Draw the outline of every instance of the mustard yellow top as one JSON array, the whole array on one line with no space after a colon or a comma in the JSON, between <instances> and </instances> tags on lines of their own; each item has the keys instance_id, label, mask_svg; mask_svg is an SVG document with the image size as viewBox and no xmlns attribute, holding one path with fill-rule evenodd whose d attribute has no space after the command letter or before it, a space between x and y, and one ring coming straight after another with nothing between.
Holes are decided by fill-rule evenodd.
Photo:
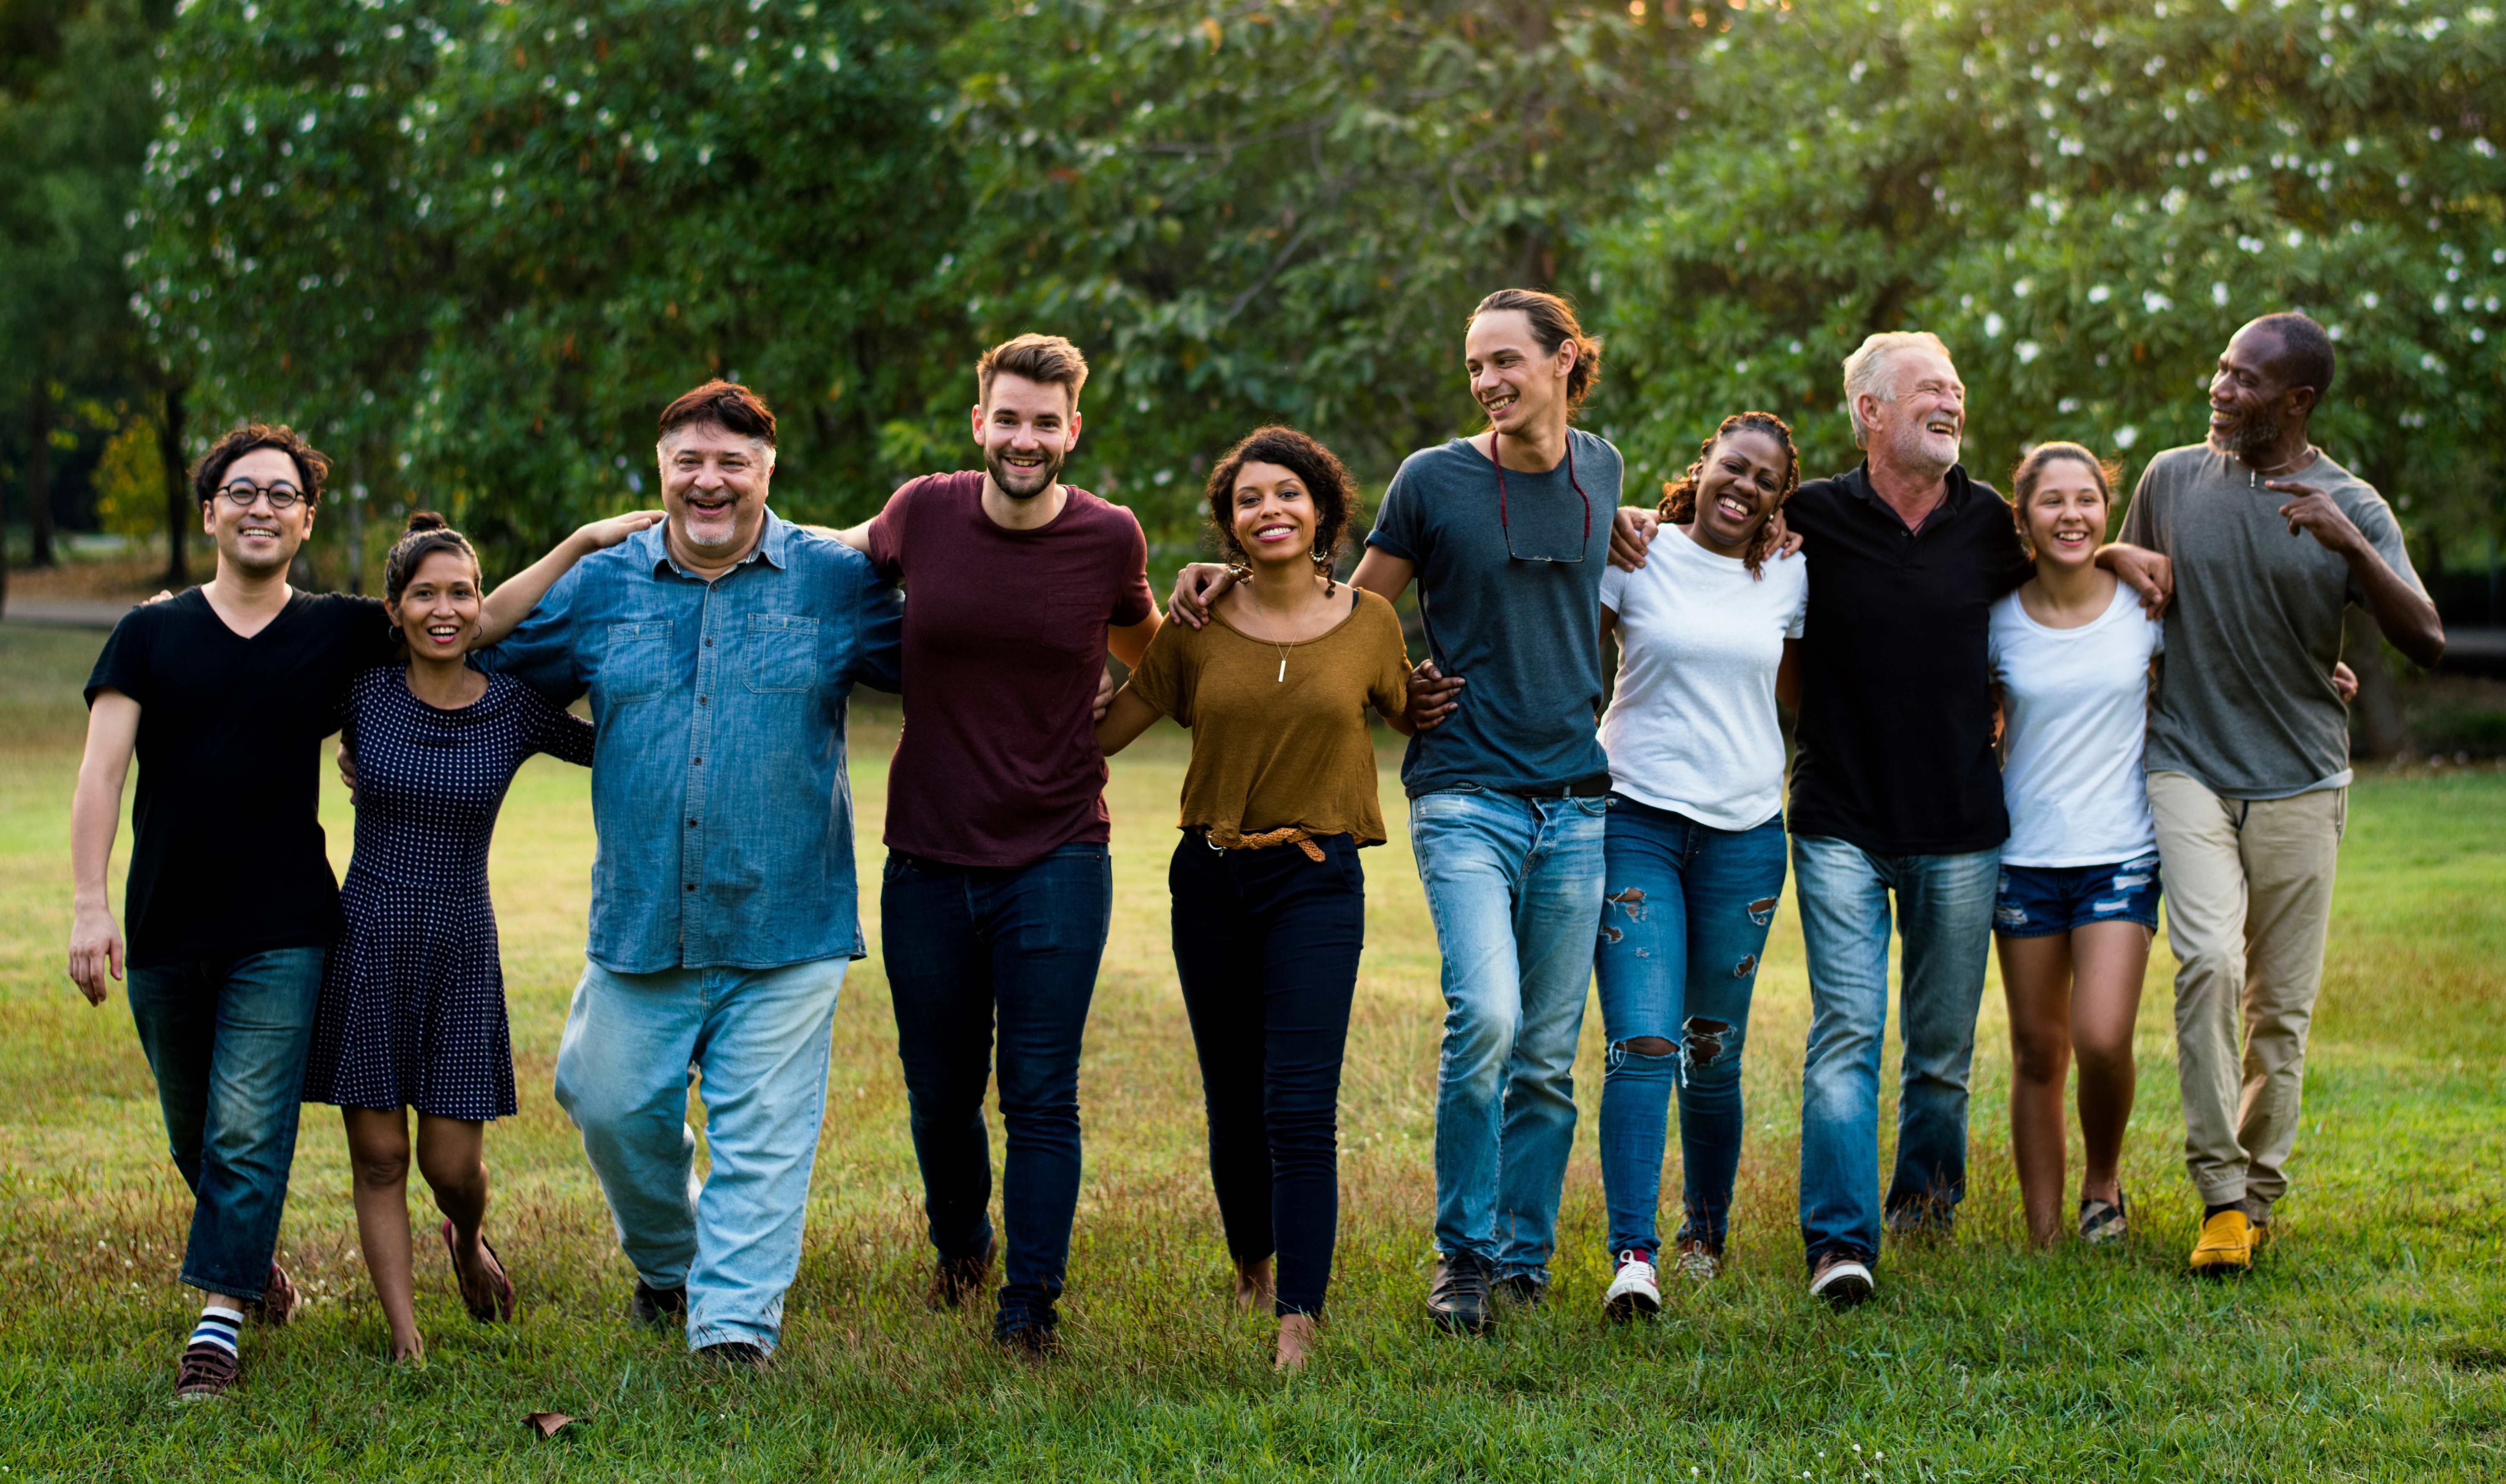
<instances>
[{"instance_id":1,"label":"mustard yellow top","mask_svg":"<svg viewBox=\"0 0 2506 1484\"><path fill-rule=\"evenodd\" d=\"M1375 751L1366 714L1370 705L1395 715L1404 707L1410 667L1398 617L1389 601L1363 589L1342 587L1352 601L1348 617L1318 638L1284 645L1245 635L1217 615L1199 630L1173 620L1161 626L1128 684L1132 692L1193 732L1193 749L1181 799L1180 828L1205 828L1222 846L1243 835L1295 826L1320 836L1347 832L1361 845L1386 839L1378 799Z\"/></svg>"}]
</instances>

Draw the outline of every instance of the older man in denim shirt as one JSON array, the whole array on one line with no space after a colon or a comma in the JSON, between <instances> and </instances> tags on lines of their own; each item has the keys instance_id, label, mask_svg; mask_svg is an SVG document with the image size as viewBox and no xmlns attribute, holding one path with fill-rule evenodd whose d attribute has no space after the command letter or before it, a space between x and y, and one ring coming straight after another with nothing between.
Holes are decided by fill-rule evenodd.
<instances>
[{"instance_id":1,"label":"older man in denim shirt","mask_svg":"<svg viewBox=\"0 0 2506 1484\"><path fill-rule=\"evenodd\" d=\"M689 1347L732 1363L762 1363L777 1342L784 1295L798 1268L807 1192L824 1107L833 1013L846 960L862 956L845 760L845 700L855 682L898 689L900 598L857 551L783 521L765 509L775 436L771 411L748 389L716 381L683 396L662 415L659 451L666 522L578 565L485 662L565 701L589 692L597 734L591 788L597 834L588 957L559 1048L555 1094L579 1126L637 1280L632 1312L655 1325L684 1313ZM694 1135L685 1122L691 1071L703 1077L711 1171L699 1186L693 1177Z\"/></svg>"}]
</instances>

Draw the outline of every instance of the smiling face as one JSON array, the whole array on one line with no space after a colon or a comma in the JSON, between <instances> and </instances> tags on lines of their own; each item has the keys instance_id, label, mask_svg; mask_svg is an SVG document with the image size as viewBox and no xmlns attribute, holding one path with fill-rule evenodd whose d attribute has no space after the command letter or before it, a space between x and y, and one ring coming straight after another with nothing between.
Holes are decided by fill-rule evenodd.
<instances>
[{"instance_id":1,"label":"smiling face","mask_svg":"<svg viewBox=\"0 0 2506 1484\"><path fill-rule=\"evenodd\" d=\"M2280 334L2265 325L2249 323L2236 334L2218 359L2209 386L2209 442L2220 450L2245 459L2267 455L2280 442L2286 429L2304 424L2313 406L2313 389L2292 385L2280 365L2284 358Z\"/></svg>"},{"instance_id":2,"label":"smiling face","mask_svg":"<svg viewBox=\"0 0 2506 1484\"><path fill-rule=\"evenodd\" d=\"M1009 371L994 371L984 403L973 409L974 436L993 483L1013 500L1027 501L1053 488L1078 439L1081 421L1069 387L1057 382L1038 382Z\"/></svg>"},{"instance_id":3,"label":"smiling face","mask_svg":"<svg viewBox=\"0 0 2506 1484\"><path fill-rule=\"evenodd\" d=\"M1311 492L1293 471L1276 464L1249 460L1240 467L1235 479L1230 526L1239 549L1253 562L1265 564L1305 562L1310 558L1319 516Z\"/></svg>"},{"instance_id":4,"label":"smiling face","mask_svg":"<svg viewBox=\"0 0 2506 1484\"><path fill-rule=\"evenodd\" d=\"M1927 347L1914 346L1893 351L1886 370L1894 395L1886 400L1868 393L1859 396L1854 412L1866 428L1866 447L1904 469L1944 473L1958 461L1964 421L1964 388L1947 356Z\"/></svg>"},{"instance_id":5,"label":"smiling face","mask_svg":"<svg viewBox=\"0 0 2506 1484\"><path fill-rule=\"evenodd\" d=\"M1706 453L1699 473L1691 535L1709 550L1736 557L1747 551L1773 513L1788 472L1785 447L1773 435L1759 428L1742 426L1723 435Z\"/></svg>"},{"instance_id":6,"label":"smiling face","mask_svg":"<svg viewBox=\"0 0 2506 1484\"><path fill-rule=\"evenodd\" d=\"M664 436L659 451L662 502L673 546L701 562L716 562L746 555L762 529L773 461L772 447L760 439L737 434L714 422L697 422L676 427Z\"/></svg>"},{"instance_id":7,"label":"smiling face","mask_svg":"<svg viewBox=\"0 0 2506 1484\"><path fill-rule=\"evenodd\" d=\"M1562 341L1555 351L1542 351L1528 315L1518 308L1482 313L1471 321L1465 338L1465 365L1474 397L1497 433L1507 437L1532 437L1536 431L1563 426L1566 417L1568 374L1575 362L1576 348L1572 340Z\"/></svg>"},{"instance_id":8,"label":"smiling face","mask_svg":"<svg viewBox=\"0 0 2506 1484\"><path fill-rule=\"evenodd\" d=\"M2093 563L2107 527L2109 497L2097 472L2075 457L2050 458L2039 469L2022 512L2023 528L2040 562L2063 568L2080 568Z\"/></svg>"},{"instance_id":9,"label":"smiling face","mask_svg":"<svg viewBox=\"0 0 2506 1484\"><path fill-rule=\"evenodd\" d=\"M304 478L292 456L277 448L258 448L242 454L229 465L220 480L221 490L202 506L203 531L216 542L221 561L247 575L262 577L285 572L315 522L312 502L302 497ZM285 510L274 509L266 493L253 495L249 505L237 505L229 492L243 493L245 485L267 490L279 486L299 491L299 497Z\"/></svg>"},{"instance_id":10,"label":"smiling face","mask_svg":"<svg viewBox=\"0 0 2506 1484\"><path fill-rule=\"evenodd\" d=\"M474 559L458 549L439 549L428 552L420 561L397 600L387 604L387 613L402 634L413 658L437 661L457 660L466 654L479 629L483 606L479 573Z\"/></svg>"}]
</instances>

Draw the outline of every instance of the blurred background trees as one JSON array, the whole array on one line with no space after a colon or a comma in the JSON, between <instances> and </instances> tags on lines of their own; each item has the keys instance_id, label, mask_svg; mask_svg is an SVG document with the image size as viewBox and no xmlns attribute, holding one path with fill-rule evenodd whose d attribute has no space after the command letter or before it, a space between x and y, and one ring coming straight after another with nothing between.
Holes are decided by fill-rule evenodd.
<instances>
[{"instance_id":1,"label":"blurred background trees","mask_svg":"<svg viewBox=\"0 0 2506 1484\"><path fill-rule=\"evenodd\" d=\"M1072 335L1095 364L1076 477L1135 509L1169 561L1191 554L1201 473L1233 438L1269 419L1308 426L1378 486L1405 451L1471 425L1457 363L1461 316L1488 289L1516 282L1570 291L1610 342L1590 422L1629 452L1630 499L1646 498L1727 410L1769 406L1796 422L1813 474L1848 464L1837 363L1870 330L1922 325L1948 338L1973 390L1969 466L1997 477L2032 439L2073 437L2125 462L2200 435L2202 375L2230 330L2255 312L2298 305L2337 327L2344 366L2320 437L2396 500L2429 573L2491 583L2503 528L2498 297L2506 280L2505 55L2493 8L2449 0L1719 0L1670 6L1480 0L0 0L0 473L23 560L50 527L145 526L151 439L161 482L213 432L246 415L294 420L340 458L345 506L324 527L326 577L351 585L409 507L447 509L507 563L586 516L648 499L650 419L670 394L717 372L758 385L785 417L777 505L804 518L857 519L912 474L965 464L971 359L984 341L1034 327Z\"/></svg>"}]
</instances>

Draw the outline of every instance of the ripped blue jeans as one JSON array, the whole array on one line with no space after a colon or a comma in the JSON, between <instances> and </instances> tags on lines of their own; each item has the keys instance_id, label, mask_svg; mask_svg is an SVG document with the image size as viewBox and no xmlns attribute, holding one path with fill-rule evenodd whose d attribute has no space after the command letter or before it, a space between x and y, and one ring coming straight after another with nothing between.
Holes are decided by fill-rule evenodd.
<instances>
[{"instance_id":1,"label":"ripped blue jeans","mask_svg":"<svg viewBox=\"0 0 2506 1484\"><path fill-rule=\"evenodd\" d=\"M1614 793L1610 795L1605 844L1605 892L1596 956L1597 983L1608 1047L1598 1134L1612 1253L1658 1252L1657 1215L1669 1103L1675 1086L1679 1105L1686 1218L1678 1235L1719 1253L1724 1246L1743 1127L1739 1065L1757 970L1786 873L1786 836L1780 815L1752 830L1724 831Z\"/></svg>"}]
</instances>

